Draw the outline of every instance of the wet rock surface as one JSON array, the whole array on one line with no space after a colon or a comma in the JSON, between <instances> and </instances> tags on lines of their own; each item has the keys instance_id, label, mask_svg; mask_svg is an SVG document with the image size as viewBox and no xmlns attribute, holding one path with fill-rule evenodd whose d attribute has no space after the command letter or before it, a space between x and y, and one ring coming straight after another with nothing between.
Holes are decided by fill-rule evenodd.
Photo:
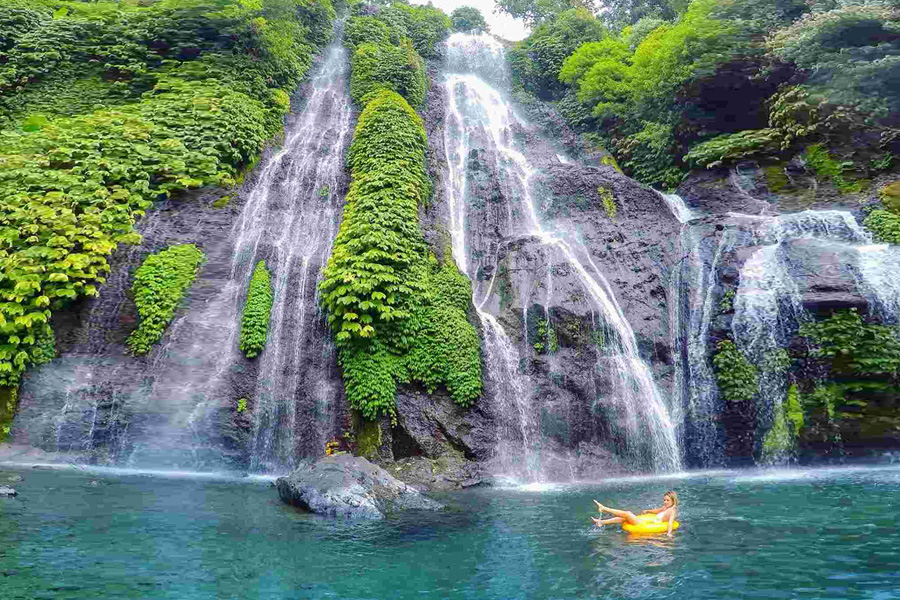
<instances>
[{"instance_id":1,"label":"wet rock surface","mask_svg":"<svg viewBox=\"0 0 900 600\"><path fill-rule=\"evenodd\" d=\"M17 495L16 490L11 487L3 485L0 485L0 497L12 497Z\"/></svg>"},{"instance_id":2,"label":"wet rock surface","mask_svg":"<svg viewBox=\"0 0 900 600\"><path fill-rule=\"evenodd\" d=\"M308 465L300 467L290 475L276 480L276 487L282 501L314 513L332 517L369 519L382 519L386 514L406 510L440 510L442 505L428 498L412 487L397 479L380 467L363 458L344 454L323 458Z\"/></svg>"}]
</instances>

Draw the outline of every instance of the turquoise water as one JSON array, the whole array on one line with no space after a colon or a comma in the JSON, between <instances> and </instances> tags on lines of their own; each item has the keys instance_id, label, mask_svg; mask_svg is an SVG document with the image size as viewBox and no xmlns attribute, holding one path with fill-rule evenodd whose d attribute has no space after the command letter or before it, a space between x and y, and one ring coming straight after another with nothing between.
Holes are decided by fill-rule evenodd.
<instances>
[{"instance_id":1,"label":"turquoise water","mask_svg":"<svg viewBox=\"0 0 900 600\"><path fill-rule=\"evenodd\" d=\"M441 496L450 508L437 514L409 514L379 522L332 522L282 505L269 482L157 477L71 471L19 470L25 480L14 484L20 494L16 499L0 499L0 597L4 600L42 598L312 599L565 598L900 598L899 468L753 472L724 472L655 479L614 480L593 484L473 490ZM682 497L682 529L673 537L630 537L618 528L593 529L587 517L595 514L592 497L608 505L639 509L658 504L664 490L676 489Z\"/></svg>"}]
</instances>

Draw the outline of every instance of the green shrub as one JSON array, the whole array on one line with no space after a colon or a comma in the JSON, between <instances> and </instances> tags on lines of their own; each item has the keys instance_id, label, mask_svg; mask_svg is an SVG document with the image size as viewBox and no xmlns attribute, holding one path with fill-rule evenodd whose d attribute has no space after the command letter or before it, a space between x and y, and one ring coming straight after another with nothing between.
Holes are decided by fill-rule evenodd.
<instances>
[{"instance_id":1,"label":"green shrub","mask_svg":"<svg viewBox=\"0 0 900 600\"><path fill-rule=\"evenodd\" d=\"M240 349L248 358L252 358L261 353L266 344L271 311L273 304L273 295L270 282L270 275L265 263L262 259L256 264L250 283L241 322Z\"/></svg>"},{"instance_id":2,"label":"green shrub","mask_svg":"<svg viewBox=\"0 0 900 600\"><path fill-rule=\"evenodd\" d=\"M898 329L881 325L865 324L855 308L837 312L822 321L802 324L799 331L800 335L808 337L815 345L813 356L824 359L829 363L832 372L838 374L858 373L867 374L896 374L900 365L900 339L898 339Z\"/></svg>"},{"instance_id":3,"label":"green shrub","mask_svg":"<svg viewBox=\"0 0 900 600\"><path fill-rule=\"evenodd\" d=\"M368 16L349 18L345 26L344 37L344 45L353 53L360 44L369 43L379 46L386 45L400 45L405 37L392 37L400 32L392 29L382 21L374 17Z\"/></svg>"},{"instance_id":4,"label":"green shrub","mask_svg":"<svg viewBox=\"0 0 900 600\"><path fill-rule=\"evenodd\" d=\"M790 386L786 394L785 407L785 416L791 424L794 435L799 435L804 426L804 416L803 409L798 388L796 384Z\"/></svg>"},{"instance_id":5,"label":"green shrub","mask_svg":"<svg viewBox=\"0 0 900 600\"><path fill-rule=\"evenodd\" d=\"M191 285L204 258L202 251L192 244L184 244L170 247L155 254L149 255L135 273L132 289L140 317L140 326L128 337L127 344L135 355L146 354L161 337L165 329L171 321L180 300Z\"/></svg>"},{"instance_id":6,"label":"green shrub","mask_svg":"<svg viewBox=\"0 0 900 600\"><path fill-rule=\"evenodd\" d=\"M876 209L869 214L864 221L864 226L872 232L876 240L887 243L900 245L900 215L884 210Z\"/></svg>"},{"instance_id":7,"label":"green shrub","mask_svg":"<svg viewBox=\"0 0 900 600\"><path fill-rule=\"evenodd\" d=\"M425 164L427 141L422 121L398 93L381 90L370 96L360 116L348 157L352 177L341 226L320 285L320 294L337 341L347 397L351 405L369 419L393 413L397 383L419 381L431 390L444 384L456 402L467 406L481 394L481 366L478 335L467 319L471 294L469 282L449 259L442 265L428 255L418 224L418 206L428 198L430 187Z\"/></svg>"},{"instance_id":8,"label":"green shrub","mask_svg":"<svg viewBox=\"0 0 900 600\"><path fill-rule=\"evenodd\" d=\"M729 402L749 402L758 391L758 372L756 367L750 363L731 340L722 340L717 345L717 350L713 357L716 378L719 390L725 400Z\"/></svg>"},{"instance_id":9,"label":"green shrub","mask_svg":"<svg viewBox=\"0 0 900 600\"><path fill-rule=\"evenodd\" d=\"M406 41L404 45L398 47L384 46L367 43L360 45L353 55L351 75L351 95L358 104L363 105L365 96L382 89L394 91L404 97L411 106L419 106L424 99L426 91L426 81L423 61L410 42Z\"/></svg>"},{"instance_id":10,"label":"green shrub","mask_svg":"<svg viewBox=\"0 0 900 600\"><path fill-rule=\"evenodd\" d=\"M425 160L427 140L422 121L403 98L394 92L381 90L370 100L360 115L348 157L352 178L341 225L320 285L322 301L328 309L329 319L339 341L372 337L378 324L409 317L405 301L417 291L418 282L412 270L425 252L418 226L418 206L427 196L428 182Z\"/></svg>"},{"instance_id":11,"label":"green shrub","mask_svg":"<svg viewBox=\"0 0 900 600\"><path fill-rule=\"evenodd\" d=\"M429 5L411 5L396 1L390 8L397 12L405 25L406 35L410 38L417 53L423 58L432 58L437 56L442 41L447 37L451 24L449 17L439 9Z\"/></svg>"}]
</instances>

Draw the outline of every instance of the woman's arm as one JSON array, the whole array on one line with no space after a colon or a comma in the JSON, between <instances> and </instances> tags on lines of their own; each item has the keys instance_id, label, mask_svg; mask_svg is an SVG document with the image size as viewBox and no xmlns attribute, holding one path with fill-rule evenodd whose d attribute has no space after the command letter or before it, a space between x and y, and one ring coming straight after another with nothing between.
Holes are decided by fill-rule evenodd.
<instances>
[{"instance_id":1,"label":"woman's arm","mask_svg":"<svg viewBox=\"0 0 900 600\"><path fill-rule=\"evenodd\" d=\"M664 510L665 510L665 507L659 507L661 508L651 509L647 509L643 511L639 514L658 514Z\"/></svg>"},{"instance_id":2,"label":"woman's arm","mask_svg":"<svg viewBox=\"0 0 900 600\"><path fill-rule=\"evenodd\" d=\"M668 521L668 527L667 536L672 537L673 524L675 520L677 513L677 509L672 508L669 514Z\"/></svg>"}]
</instances>

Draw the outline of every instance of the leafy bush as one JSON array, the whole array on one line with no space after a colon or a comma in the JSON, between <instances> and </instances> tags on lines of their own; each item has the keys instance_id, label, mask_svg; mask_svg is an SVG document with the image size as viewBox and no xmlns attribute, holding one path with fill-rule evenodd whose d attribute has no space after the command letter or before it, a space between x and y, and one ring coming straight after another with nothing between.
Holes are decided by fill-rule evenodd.
<instances>
[{"instance_id":1,"label":"leafy bush","mask_svg":"<svg viewBox=\"0 0 900 600\"><path fill-rule=\"evenodd\" d=\"M544 99L559 99L565 95L566 89L559 82L560 71L566 58L583 44L600 40L606 35L605 27L588 11L582 8L565 11L555 20L538 26L528 38L518 43L506 53L514 85Z\"/></svg>"},{"instance_id":2,"label":"leafy bush","mask_svg":"<svg viewBox=\"0 0 900 600\"><path fill-rule=\"evenodd\" d=\"M423 61L407 39L404 45L396 47L366 43L359 46L353 55L351 75L351 95L358 104L363 105L366 96L378 90L392 90L404 97L411 106L419 106L424 99L426 91L426 82Z\"/></svg>"},{"instance_id":3,"label":"leafy bush","mask_svg":"<svg viewBox=\"0 0 900 600\"><path fill-rule=\"evenodd\" d=\"M329 312L329 319L339 341L372 337L378 324L409 317L404 301L421 288L412 272L425 250L418 227L418 205L426 199L429 186L425 162L427 139L421 119L398 94L383 89L372 97L360 115L348 157L353 179L346 199L342 223L320 286L323 301Z\"/></svg>"},{"instance_id":4,"label":"leafy bush","mask_svg":"<svg viewBox=\"0 0 900 600\"><path fill-rule=\"evenodd\" d=\"M170 247L158 253L148 256L135 273L132 290L141 320L139 326L128 338L127 345L137 355L146 354L160 338L173 317L178 304L184 294L191 285L204 258L204 253L192 244L184 244Z\"/></svg>"},{"instance_id":5,"label":"leafy bush","mask_svg":"<svg viewBox=\"0 0 900 600\"><path fill-rule=\"evenodd\" d=\"M613 140L614 147L618 154L618 162L629 173L642 182L667 188L676 188L683 177L683 171L676 165L677 145L673 135L671 126L652 122L644 122L641 130L635 134L622 138Z\"/></svg>"},{"instance_id":6,"label":"leafy bush","mask_svg":"<svg viewBox=\"0 0 900 600\"><path fill-rule=\"evenodd\" d=\"M833 373L896 374L900 365L900 341L897 329L881 325L865 324L855 309L836 312L825 320L801 325L799 334L810 338L816 346L812 355L827 360Z\"/></svg>"},{"instance_id":7,"label":"leafy bush","mask_svg":"<svg viewBox=\"0 0 900 600\"><path fill-rule=\"evenodd\" d=\"M462 6L457 8L451 13L450 17L452 29L459 32L489 32L490 29L483 16L477 8L470 6Z\"/></svg>"},{"instance_id":8,"label":"leafy bush","mask_svg":"<svg viewBox=\"0 0 900 600\"><path fill-rule=\"evenodd\" d=\"M871 212L866 218L863 223L866 228L872 232L876 240L886 243L900 245L900 215L885 210L877 209Z\"/></svg>"},{"instance_id":9,"label":"leafy bush","mask_svg":"<svg viewBox=\"0 0 900 600\"><path fill-rule=\"evenodd\" d=\"M412 6L401 2L395 2L390 8L380 10L377 17L390 25L401 26L405 32L405 36L411 40L416 51L421 57L428 58L436 57L439 51L441 43L448 35L451 24L449 17L439 9L429 5Z\"/></svg>"},{"instance_id":10,"label":"leafy bush","mask_svg":"<svg viewBox=\"0 0 900 600\"><path fill-rule=\"evenodd\" d=\"M342 221L319 291L338 344L348 402L368 419L393 414L397 383L419 381L431 390L443 383L457 403L468 406L481 394L481 366L478 335L467 319L471 294L469 282L449 259L442 265L428 255L418 224L418 208L429 196L430 185L425 164L427 141L422 121L405 100L395 92L381 89L366 97L367 103L360 116L348 157L352 178Z\"/></svg>"},{"instance_id":11,"label":"leafy bush","mask_svg":"<svg viewBox=\"0 0 900 600\"><path fill-rule=\"evenodd\" d=\"M353 53L360 44L368 43L379 45L401 45L406 33L391 28L381 20L370 16L349 18L345 26L344 35L344 45Z\"/></svg>"},{"instance_id":12,"label":"leafy bush","mask_svg":"<svg viewBox=\"0 0 900 600\"><path fill-rule=\"evenodd\" d=\"M722 340L717 345L717 350L713 357L716 378L719 390L725 400L729 402L746 402L751 400L757 392L759 380L757 368L750 363L731 340Z\"/></svg>"},{"instance_id":13,"label":"leafy bush","mask_svg":"<svg viewBox=\"0 0 900 600\"><path fill-rule=\"evenodd\" d=\"M273 295L270 282L270 275L265 263L262 259L256 264L250 283L242 317L240 341L240 349L249 358L253 358L261 353L266 344L271 311L273 304Z\"/></svg>"}]
</instances>

